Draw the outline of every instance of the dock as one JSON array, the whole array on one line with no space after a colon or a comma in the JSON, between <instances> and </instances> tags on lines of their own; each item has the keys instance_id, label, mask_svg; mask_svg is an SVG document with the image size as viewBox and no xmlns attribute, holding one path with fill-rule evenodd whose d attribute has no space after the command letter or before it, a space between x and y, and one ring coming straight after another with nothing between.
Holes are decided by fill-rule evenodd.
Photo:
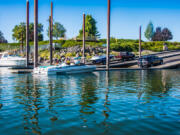
<instances>
[{"instance_id":1,"label":"dock","mask_svg":"<svg viewBox=\"0 0 180 135\"><path fill-rule=\"evenodd\" d=\"M8 68L11 73L24 74L28 73L32 73L33 71L33 66L29 66L31 67L26 68L28 67L12 67Z\"/></svg>"},{"instance_id":2,"label":"dock","mask_svg":"<svg viewBox=\"0 0 180 135\"><path fill-rule=\"evenodd\" d=\"M180 67L180 52L179 50L177 51L169 51L162 53L164 52L154 54L152 54L160 57L163 58L164 62L164 64L162 65L155 66L148 68L139 68L137 64L137 62L138 58L134 59L136 60L124 61L125 62L115 60L110 62L110 66L109 70L111 71L116 70L152 70L169 69L174 69ZM25 67L17 67L7 68L11 71L10 72L19 74L32 73L33 71L33 66L27 68ZM97 67L96 71L106 71L106 65L96 65Z\"/></svg>"}]
</instances>

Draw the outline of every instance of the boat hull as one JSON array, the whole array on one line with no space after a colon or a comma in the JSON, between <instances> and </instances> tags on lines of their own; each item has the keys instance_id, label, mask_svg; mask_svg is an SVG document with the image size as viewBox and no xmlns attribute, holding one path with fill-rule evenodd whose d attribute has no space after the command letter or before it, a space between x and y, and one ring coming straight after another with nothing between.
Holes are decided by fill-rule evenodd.
<instances>
[{"instance_id":1,"label":"boat hull","mask_svg":"<svg viewBox=\"0 0 180 135\"><path fill-rule=\"evenodd\" d=\"M0 60L0 66L3 67L10 67L21 66L25 66L26 64L26 60Z\"/></svg>"},{"instance_id":2,"label":"boat hull","mask_svg":"<svg viewBox=\"0 0 180 135\"><path fill-rule=\"evenodd\" d=\"M96 66L68 66L66 67L61 68L57 67L51 67L47 68L39 67L34 69L34 74L38 74L49 75L54 75L69 74L73 74L84 73L93 72L96 68Z\"/></svg>"}]
</instances>

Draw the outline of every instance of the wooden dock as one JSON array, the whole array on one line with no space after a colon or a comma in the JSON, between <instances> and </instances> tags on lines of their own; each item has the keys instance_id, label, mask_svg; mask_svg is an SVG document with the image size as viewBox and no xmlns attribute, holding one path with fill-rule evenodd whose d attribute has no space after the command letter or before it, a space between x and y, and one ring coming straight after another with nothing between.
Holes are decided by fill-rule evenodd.
<instances>
[{"instance_id":1,"label":"wooden dock","mask_svg":"<svg viewBox=\"0 0 180 135\"><path fill-rule=\"evenodd\" d=\"M28 67L14 67L8 68L11 73L24 74L28 73L32 73L33 71L33 67L32 66L30 67L26 68Z\"/></svg>"}]
</instances>

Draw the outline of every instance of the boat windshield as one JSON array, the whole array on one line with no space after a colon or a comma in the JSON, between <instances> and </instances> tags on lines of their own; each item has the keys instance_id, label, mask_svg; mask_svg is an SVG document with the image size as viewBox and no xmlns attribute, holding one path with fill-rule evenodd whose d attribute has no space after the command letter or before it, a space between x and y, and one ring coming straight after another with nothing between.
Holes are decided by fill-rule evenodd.
<instances>
[{"instance_id":1,"label":"boat windshield","mask_svg":"<svg viewBox=\"0 0 180 135\"><path fill-rule=\"evenodd\" d=\"M9 56L8 54L4 54L3 57L5 58Z\"/></svg>"}]
</instances>

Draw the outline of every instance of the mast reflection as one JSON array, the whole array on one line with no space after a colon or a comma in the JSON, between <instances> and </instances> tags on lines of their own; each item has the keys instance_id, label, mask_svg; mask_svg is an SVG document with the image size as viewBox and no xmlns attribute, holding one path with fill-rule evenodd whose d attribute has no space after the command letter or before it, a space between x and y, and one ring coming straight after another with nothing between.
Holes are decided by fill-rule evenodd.
<instances>
[{"instance_id":1,"label":"mast reflection","mask_svg":"<svg viewBox=\"0 0 180 135\"><path fill-rule=\"evenodd\" d=\"M40 104L41 106L40 99L39 101L40 95L39 88L37 87L38 83L38 82L34 77L33 81L33 85L32 98L33 96L32 104L33 116L31 118L31 123L33 124L32 131L34 134L40 135L41 133L40 129L41 131L41 128L39 126L39 116L38 118L39 112L38 112L40 109Z\"/></svg>"},{"instance_id":2,"label":"mast reflection","mask_svg":"<svg viewBox=\"0 0 180 135\"><path fill-rule=\"evenodd\" d=\"M51 119L50 117L51 122L54 122L58 120L58 117L56 115L58 114L57 111L56 112L54 108L55 102L55 98L54 97L55 95L53 85L53 81L51 80L49 80L48 85L49 91L48 106L48 113L49 111L51 116L52 115Z\"/></svg>"},{"instance_id":3,"label":"mast reflection","mask_svg":"<svg viewBox=\"0 0 180 135\"><path fill-rule=\"evenodd\" d=\"M103 123L106 128L105 132L108 132L107 129L108 131L107 127L109 126L107 120L109 118L110 110L108 107L110 105L110 101L108 100L109 96L109 83L110 79L109 81L110 76L108 75L110 75L109 71L106 71L106 78L105 83L106 81L106 87L105 98L104 107L103 114L105 118L104 119Z\"/></svg>"}]
</instances>

